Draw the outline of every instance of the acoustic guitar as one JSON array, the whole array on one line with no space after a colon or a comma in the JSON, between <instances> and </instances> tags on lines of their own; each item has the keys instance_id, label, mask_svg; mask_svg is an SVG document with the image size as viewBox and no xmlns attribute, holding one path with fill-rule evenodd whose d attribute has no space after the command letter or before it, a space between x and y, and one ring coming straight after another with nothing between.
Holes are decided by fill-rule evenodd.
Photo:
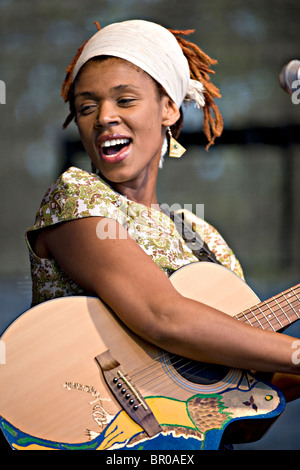
<instances>
[{"instance_id":1,"label":"acoustic guitar","mask_svg":"<svg viewBox=\"0 0 300 470\"><path fill-rule=\"evenodd\" d=\"M5 360L0 366L0 428L12 448L22 450L77 449L184 450L219 449L223 443L247 442L259 439L284 409L285 403L281 392L247 371L200 363L167 353L146 342L127 329L107 306L99 298L74 296L51 300L30 309L13 322L2 335L0 344L5 347ZM196 262L179 269L169 279L181 294L224 311L239 321L246 322L255 327L280 331L299 318L299 285L288 290L262 303L247 284L228 269L212 263Z\"/></svg>"}]
</instances>

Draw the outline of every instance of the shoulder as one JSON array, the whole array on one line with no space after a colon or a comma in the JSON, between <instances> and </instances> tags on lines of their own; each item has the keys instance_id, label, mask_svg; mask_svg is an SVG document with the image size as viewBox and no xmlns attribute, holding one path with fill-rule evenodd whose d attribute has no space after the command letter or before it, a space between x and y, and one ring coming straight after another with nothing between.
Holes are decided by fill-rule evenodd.
<instances>
[{"instance_id":1,"label":"shoulder","mask_svg":"<svg viewBox=\"0 0 300 470\"><path fill-rule=\"evenodd\" d=\"M184 220L192 226L193 231L197 232L200 236L207 244L209 248L213 251L217 258L222 264L224 266L233 271L242 278L244 278L243 270L238 260L232 250L218 230L212 225L206 221L200 216L196 215L188 210L184 209L180 211L184 216Z\"/></svg>"},{"instance_id":2,"label":"shoulder","mask_svg":"<svg viewBox=\"0 0 300 470\"><path fill-rule=\"evenodd\" d=\"M114 191L98 176L96 174L87 172L81 169L75 167L71 167L60 176L48 189L43 198L41 205L52 203L51 208L57 207L59 210L59 202L68 201L70 205L71 202L80 201L84 202L91 207L96 204L95 194L96 194L103 199L113 199L115 195Z\"/></svg>"},{"instance_id":3,"label":"shoulder","mask_svg":"<svg viewBox=\"0 0 300 470\"><path fill-rule=\"evenodd\" d=\"M35 220L34 229L41 228L50 226L60 222L74 220L80 218L92 216L100 216L107 217L112 216L118 196L100 177L94 174L75 167L71 167L60 176L48 189L43 198Z\"/></svg>"}]
</instances>

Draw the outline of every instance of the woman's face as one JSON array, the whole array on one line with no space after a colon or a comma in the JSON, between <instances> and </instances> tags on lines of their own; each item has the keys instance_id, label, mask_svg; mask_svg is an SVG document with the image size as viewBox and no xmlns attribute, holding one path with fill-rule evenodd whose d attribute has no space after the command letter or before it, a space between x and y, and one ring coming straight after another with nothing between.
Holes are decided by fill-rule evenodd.
<instances>
[{"instance_id":1,"label":"woman's face","mask_svg":"<svg viewBox=\"0 0 300 470\"><path fill-rule=\"evenodd\" d=\"M173 124L179 118L179 112L176 106L166 95L160 96L155 82L144 72L126 61L115 58L109 58L103 61L90 61L82 69L75 85L74 95L76 114L76 119L81 139L90 158L95 166L105 178L113 183L137 183L156 174L161 153L161 149L167 126Z\"/></svg>"}]
</instances>

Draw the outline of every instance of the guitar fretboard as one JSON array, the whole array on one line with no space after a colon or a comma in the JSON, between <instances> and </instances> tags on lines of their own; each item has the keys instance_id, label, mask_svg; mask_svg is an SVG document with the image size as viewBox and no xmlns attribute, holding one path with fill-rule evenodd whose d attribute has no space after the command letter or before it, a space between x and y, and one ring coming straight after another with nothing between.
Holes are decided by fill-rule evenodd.
<instances>
[{"instance_id":1,"label":"guitar fretboard","mask_svg":"<svg viewBox=\"0 0 300 470\"><path fill-rule=\"evenodd\" d=\"M253 326L268 330L279 331L291 324L300 318L300 284L299 284L265 301L236 315L235 318L241 321L244 321Z\"/></svg>"}]
</instances>

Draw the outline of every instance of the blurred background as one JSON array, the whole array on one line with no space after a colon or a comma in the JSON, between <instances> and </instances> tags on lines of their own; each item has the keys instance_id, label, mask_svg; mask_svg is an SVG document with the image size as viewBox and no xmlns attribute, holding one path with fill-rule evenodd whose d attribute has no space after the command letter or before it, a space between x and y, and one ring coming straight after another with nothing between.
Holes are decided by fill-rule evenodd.
<instances>
[{"instance_id":1,"label":"blurred background","mask_svg":"<svg viewBox=\"0 0 300 470\"><path fill-rule=\"evenodd\" d=\"M18 315L31 305L31 285L28 256L24 238L25 230L32 225L44 192L66 167L73 165L90 170L88 158L82 151L74 123L64 132L61 125L69 111L59 95L66 67L74 57L78 47L96 31L95 20L103 27L112 22L130 19L148 19L174 29L195 29L192 40L217 61L213 82L221 89L222 99L217 100L225 122L224 134L207 153L201 131L202 115L191 107L185 110L185 123L180 142L187 147L187 152L181 160L167 158L159 176L159 202L193 205L204 204L204 218L220 231L243 265L247 282L263 300L299 282L300 264L300 221L298 216L300 205L300 108L279 85L279 74L283 66L293 59L300 59L300 0L184 0L84 0L0 0L0 79L6 84L6 104L0 103L0 194L1 202L0 259L0 333ZM237 446L241 449L300 449L300 403L290 405L265 437L257 443ZM300 338L300 326L296 323L287 331Z\"/></svg>"}]
</instances>

